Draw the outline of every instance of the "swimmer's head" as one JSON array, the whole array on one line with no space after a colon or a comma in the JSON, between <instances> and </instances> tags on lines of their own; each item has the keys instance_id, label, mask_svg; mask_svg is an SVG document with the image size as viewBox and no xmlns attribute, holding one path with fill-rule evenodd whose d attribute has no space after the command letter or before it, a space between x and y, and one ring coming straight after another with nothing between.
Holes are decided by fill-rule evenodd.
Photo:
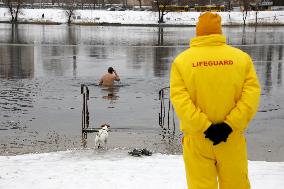
<instances>
[{"instance_id":1,"label":"swimmer's head","mask_svg":"<svg viewBox=\"0 0 284 189\"><path fill-rule=\"evenodd\" d=\"M108 69L108 73L112 74L114 70L112 67L109 67Z\"/></svg>"}]
</instances>

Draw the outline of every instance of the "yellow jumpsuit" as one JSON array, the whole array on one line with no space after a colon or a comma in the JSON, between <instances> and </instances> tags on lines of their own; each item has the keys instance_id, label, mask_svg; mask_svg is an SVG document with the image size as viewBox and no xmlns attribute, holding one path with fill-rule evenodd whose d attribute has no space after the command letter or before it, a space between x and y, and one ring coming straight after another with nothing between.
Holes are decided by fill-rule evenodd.
<instances>
[{"instance_id":1,"label":"yellow jumpsuit","mask_svg":"<svg viewBox=\"0 0 284 189\"><path fill-rule=\"evenodd\" d=\"M190 48L178 55L172 64L170 82L170 97L180 122L180 129L184 133L183 144L183 153L187 177L188 189L217 189L219 184L219 189L250 189L248 176L246 144L244 132L257 110L259 103L260 91L260 87L253 63L249 55L238 49L227 45L225 36L217 34L202 36L193 38L190 43ZM226 142L222 142L214 147L210 139L205 139L204 131L206 131L211 124L221 123L226 122L233 130Z\"/></svg>"}]
</instances>

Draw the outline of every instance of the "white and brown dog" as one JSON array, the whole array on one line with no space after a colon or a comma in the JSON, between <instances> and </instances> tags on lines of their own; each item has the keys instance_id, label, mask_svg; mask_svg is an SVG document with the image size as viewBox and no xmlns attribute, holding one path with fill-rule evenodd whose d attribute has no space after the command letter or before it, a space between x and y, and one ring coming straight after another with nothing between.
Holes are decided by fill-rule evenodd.
<instances>
[{"instance_id":1,"label":"white and brown dog","mask_svg":"<svg viewBox=\"0 0 284 189\"><path fill-rule=\"evenodd\" d=\"M100 128L97 134L96 133L95 144L95 148L101 148L106 149L107 146L108 132L109 129L107 128L111 127L107 124L103 124L102 126L101 124L101 130Z\"/></svg>"}]
</instances>

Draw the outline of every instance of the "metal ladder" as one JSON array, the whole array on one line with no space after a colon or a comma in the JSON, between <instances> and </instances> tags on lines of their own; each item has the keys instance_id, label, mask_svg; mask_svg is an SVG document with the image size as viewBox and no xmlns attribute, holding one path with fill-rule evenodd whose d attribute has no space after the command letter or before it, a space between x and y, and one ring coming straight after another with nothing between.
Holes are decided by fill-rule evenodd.
<instances>
[{"instance_id":1,"label":"metal ladder","mask_svg":"<svg viewBox=\"0 0 284 189\"><path fill-rule=\"evenodd\" d=\"M98 129L96 128L90 128L89 125L89 121L90 119L88 107L89 93L89 89L87 85L83 84L81 84L81 93L83 97L83 101L82 116L82 139L87 139L87 134L89 133L98 132Z\"/></svg>"}]
</instances>

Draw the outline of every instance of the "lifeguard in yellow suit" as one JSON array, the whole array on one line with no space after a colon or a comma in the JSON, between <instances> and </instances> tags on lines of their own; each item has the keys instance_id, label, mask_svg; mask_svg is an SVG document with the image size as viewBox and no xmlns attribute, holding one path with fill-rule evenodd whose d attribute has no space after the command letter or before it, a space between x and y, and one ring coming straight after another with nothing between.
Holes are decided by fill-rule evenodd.
<instances>
[{"instance_id":1,"label":"lifeguard in yellow suit","mask_svg":"<svg viewBox=\"0 0 284 189\"><path fill-rule=\"evenodd\" d=\"M226 44L226 37L222 35L221 22L221 17L217 14L206 12L200 16L196 28L196 37L190 40L190 48L186 50L177 56L172 64L170 82L170 97L180 122L180 126L181 130L184 134L183 143L183 153L187 179L188 189L218 189L249 189L250 185L248 177L248 168L246 144L244 133L250 121L254 116L258 108L260 95L260 86L253 63L249 55L242 51Z\"/></svg>"}]
</instances>

